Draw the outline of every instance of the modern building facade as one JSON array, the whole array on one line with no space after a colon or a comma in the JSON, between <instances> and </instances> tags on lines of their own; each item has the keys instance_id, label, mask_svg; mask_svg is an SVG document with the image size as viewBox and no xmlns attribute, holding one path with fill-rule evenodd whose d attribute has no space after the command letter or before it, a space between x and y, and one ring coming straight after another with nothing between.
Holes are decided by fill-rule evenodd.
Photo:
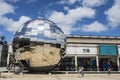
<instances>
[{"instance_id":1,"label":"modern building facade","mask_svg":"<svg viewBox=\"0 0 120 80\"><path fill-rule=\"evenodd\" d=\"M104 36L79 36L71 35L67 35L67 39L66 42L67 40L66 49L66 54L59 65L55 69L56 71L56 69L60 71L77 71L80 66L83 66L85 71L97 71L95 72L104 71L108 71L108 67L109 69L110 67L111 71L120 71L120 37ZM1 48L2 50L2 45ZM12 51L11 48L10 50Z\"/></svg>"},{"instance_id":2,"label":"modern building facade","mask_svg":"<svg viewBox=\"0 0 120 80\"><path fill-rule=\"evenodd\" d=\"M6 41L0 41L0 68L2 66L6 66L7 62L7 58L8 50L8 46Z\"/></svg>"},{"instance_id":3,"label":"modern building facade","mask_svg":"<svg viewBox=\"0 0 120 80\"><path fill-rule=\"evenodd\" d=\"M59 66L59 70L64 71L77 71L79 66L83 66L85 71L98 71L96 72L103 71L107 71L109 67L111 70L112 71L120 71L120 37L103 36L77 36L69 35L68 34L67 39L66 54L64 59L63 59L61 64Z\"/></svg>"}]
</instances>

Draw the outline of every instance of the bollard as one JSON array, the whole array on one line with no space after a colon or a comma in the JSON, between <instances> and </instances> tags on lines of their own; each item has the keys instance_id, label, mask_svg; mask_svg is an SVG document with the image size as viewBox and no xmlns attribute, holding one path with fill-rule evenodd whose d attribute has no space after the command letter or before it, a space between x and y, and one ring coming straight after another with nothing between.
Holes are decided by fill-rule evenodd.
<instances>
[{"instance_id":1,"label":"bollard","mask_svg":"<svg viewBox=\"0 0 120 80\"><path fill-rule=\"evenodd\" d=\"M68 72L65 72L65 74L68 74Z\"/></svg>"},{"instance_id":2,"label":"bollard","mask_svg":"<svg viewBox=\"0 0 120 80\"><path fill-rule=\"evenodd\" d=\"M20 75L23 75L23 72L20 72Z\"/></svg>"},{"instance_id":3,"label":"bollard","mask_svg":"<svg viewBox=\"0 0 120 80\"><path fill-rule=\"evenodd\" d=\"M48 74L51 75L51 73Z\"/></svg>"}]
</instances>

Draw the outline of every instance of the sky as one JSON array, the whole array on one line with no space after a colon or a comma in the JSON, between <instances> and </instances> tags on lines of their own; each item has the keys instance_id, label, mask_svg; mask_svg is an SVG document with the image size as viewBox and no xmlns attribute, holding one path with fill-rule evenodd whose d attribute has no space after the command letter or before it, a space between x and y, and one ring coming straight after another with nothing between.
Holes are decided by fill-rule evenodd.
<instances>
[{"instance_id":1,"label":"sky","mask_svg":"<svg viewBox=\"0 0 120 80\"><path fill-rule=\"evenodd\" d=\"M7 41L10 42L11 42L15 33L19 28L22 24L29 20L34 19L47 19L53 21L56 25L62 29L65 34L77 35L96 36L120 36L120 0L0 0L0 36L5 36Z\"/></svg>"}]
</instances>

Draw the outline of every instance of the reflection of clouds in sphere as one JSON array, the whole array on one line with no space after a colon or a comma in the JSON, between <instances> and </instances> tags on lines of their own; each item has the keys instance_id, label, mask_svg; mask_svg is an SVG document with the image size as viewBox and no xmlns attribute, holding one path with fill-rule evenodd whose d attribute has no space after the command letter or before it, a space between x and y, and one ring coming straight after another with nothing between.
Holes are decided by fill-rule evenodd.
<instances>
[{"instance_id":1,"label":"reflection of clouds in sphere","mask_svg":"<svg viewBox=\"0 0 120 80\"><path fill-rule=\"evenodd\" d=\"M23 24L16 33L14 37L15 39L16 37L23 38L27 38L31 40L29 41L40 42L50 43L57 44L61 44L62 46L63 47L65 43L65 36L61 29L58 27L52 22L48 20L40 19L34 19L36 20L31 20Z\"/></svg>"}]
</instances>

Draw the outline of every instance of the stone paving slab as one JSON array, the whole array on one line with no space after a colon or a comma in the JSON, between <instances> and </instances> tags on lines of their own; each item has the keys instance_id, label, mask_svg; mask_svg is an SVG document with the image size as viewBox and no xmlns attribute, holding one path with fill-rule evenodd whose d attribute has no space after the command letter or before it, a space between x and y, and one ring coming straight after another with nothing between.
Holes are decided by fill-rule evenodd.
<instances>
[{"instance_id":1,"label":"stone paving slab","mask_svg":"<svg viewBox=\"0 0 120 80\"><path fill-rule=\"evenodd\" d=\"M11 78L2 78L1 76L0 80L120 80L120 74L110 74L112 75L104 74L84 74L86 75L82 78L80 75L78 78L78 74L22 74L24 75L20 74L22 75L15 75Z\"/></svg>"},{"instance_id":2,"label":"stone paving slab","mask_svg":"<svg viewBox=\"0 0 120 80\"><path fill-rule=\"evenodd\" d=\"M5 67L0 67L0 72L7 71L7 68Z\"/></svg>"}]
</instances>

